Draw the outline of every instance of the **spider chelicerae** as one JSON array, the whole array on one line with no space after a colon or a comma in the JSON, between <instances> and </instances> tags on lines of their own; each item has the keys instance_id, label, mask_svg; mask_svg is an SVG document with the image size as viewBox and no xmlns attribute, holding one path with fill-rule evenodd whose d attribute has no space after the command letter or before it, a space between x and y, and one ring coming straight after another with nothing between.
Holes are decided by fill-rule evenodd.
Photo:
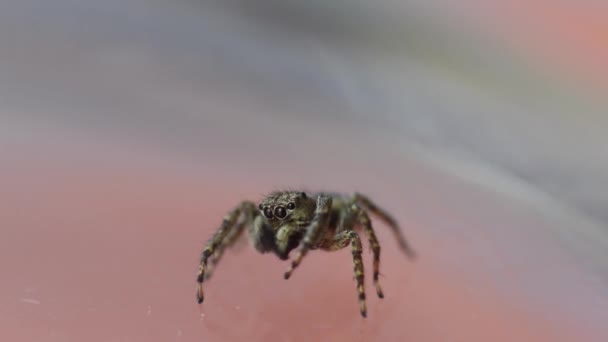
<instances>
[{"instance_id":1,"label":"spider chelicerae","mask_svg":"<svg viewBox=\"0 0 608 342\"><path fill-rule=\"evenodd\" d=\"M282 260L287 260L290 252L297 248L295 256L283 277L287 280L300 264L309 250L320 249L328 251L335 251L351 245L361 316L366 317L364 281L364 268L362 258L362 245L358 232L361 228L369 242L373 255L373 278L378 298L384 297L379 281L380 246L370 220L369 214L376 216L392 230L402 250L408 257L413 258L415 254L403 235L396 221L385 211L377 206L366 196L356 193L352 196L322 193L309 194L299 191L278 191L267 196L257 205L249 201L242 202L225 216L221 225L208 242L202 253L197 276L197 297L199 304L204 301L203 281L209 278L213 267L217 265L226 247L233 245L247 227L250 240L257 251L262 253L273 252Z\"/></svg>"}]
</instances>

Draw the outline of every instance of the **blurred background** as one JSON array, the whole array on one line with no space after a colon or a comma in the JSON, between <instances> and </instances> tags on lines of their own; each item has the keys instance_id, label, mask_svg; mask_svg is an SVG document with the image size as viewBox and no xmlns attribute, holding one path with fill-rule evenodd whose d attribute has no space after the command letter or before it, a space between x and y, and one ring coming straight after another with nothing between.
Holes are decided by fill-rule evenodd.
<instances>
[{"instance_id":1,"label":"blurred background","mask_svg":"<svg viewBox=\"0 0 608 342\"><path fill-rule=\"evenodd\" d=\"M182 0L2 0L0 4L0 338L9 341L608 341L608 99L608 3L591 0L402 1ZM288 264L273 256L256 254L244 241L226 254L206 289L205 305L195 304L194 289L199 253L227 211L244 199L259 201L265 193L282 188L365 193L395 215L420 257L412 263L401 254L386 227L374 222L383 247L381 280L387 297L378 300L367 277L368 319L360 318L349 250L311 253L288 282L281 277ZM364 254L365 267L371 270L371 253Z\"/></svg>"}]
</instances>

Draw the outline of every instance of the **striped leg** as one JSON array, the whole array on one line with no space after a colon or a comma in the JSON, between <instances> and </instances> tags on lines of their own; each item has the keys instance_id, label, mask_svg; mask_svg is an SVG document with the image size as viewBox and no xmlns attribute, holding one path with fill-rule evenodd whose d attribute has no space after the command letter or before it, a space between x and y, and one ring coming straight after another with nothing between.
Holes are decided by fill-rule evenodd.
<instances>
[{"instance_id":1,"label":"striped leg","mask_svg":"<svg viewBox=\"0 0 608 342\"><path fill-rule=\"evenodd\" d=\"M399 245L402 250L408 257L412 259L416 256L415 252L409 245L397 223L395 219L389 214L383 210L373 203L370 199L363 195L358 193L354 194L353 201L379 218L386 224L390 227L398 241Z\"/></svg>"},{"instance_id":2,"label":"striped leg","mask_svg":"<svg viewBox=\"0 0 608 342\"><path fill-rule=\"evenodd\" d=\"M255 205L250 202L242 202L241 204L227 214L224 218L220 227L209 241L202 253L197 276L197 299L200 304L204 301L203 283L207 269L207 262L210 257L223 248L227 237L228 237L240 234L234 232L235 228L239 229L240 225L236 224L241 213L246 212L252 213L255 212ZM251 213L246 215L250 217Z\"/></svg>"},{"instance_id":3,"label":"striped leg","mask_svg":"<svg viewBox=\"0 0 608 342\"><path fill-rule=\"evenodd\" d=\"M226 248L231 247L238 239L242 234L245 229L245 227L253 221L251 218L247 217L245 219L235 225L235 227L228 232L222 243L220 243L211 257L209 257L208 262L207 268L205 271L204 279L206 280L210 279L213 272L215 268L221 259Z\"/></svg>"},{"instance_id":4,"label":"striped leg","mask_svg":"<svg viewBox=\"0 0 608 342\"><path fill-rule=\"evenodd\" d=\"M364 282L364 268L362 258L362 245L358 234L352 230L347 230L336 234L333 240L328 241L321 246L322 249L332 251L338 250L346 247L350 243L352 247L352 253L355 277L357 284L357 288L360 312L364 318L367 314L366 310Z\"/></svg>"},{"instance_id":5,"label":"striped leg","mask_svg":"<svg viewBox=\"0 0 608 342\"><path fill-rule=\"evenodd\" d=\"M384 298L383 292L379 283L379 276L380 254L381 249L370 220L369 217L365 211L360 210L359 212L358 221L361 225L369 241L373 254L373 279L377 294L379 298Z\"/></svg>"},{"instance_id":6,"label":"striped leg","mask_svg":"<svg viewBox=\"0 0 608 342\"><path fill-rule=\"evenodd\" d=\"M317 199L317 205L314 219L308 227L304 236L299 246L296 254L290 266L283 276L288 280L292 273L298 266L309 250L313 248L315 244L328 227L330 214L332 203L332 198L324 195L319 195Z\"/></svg>"}]
</instances>

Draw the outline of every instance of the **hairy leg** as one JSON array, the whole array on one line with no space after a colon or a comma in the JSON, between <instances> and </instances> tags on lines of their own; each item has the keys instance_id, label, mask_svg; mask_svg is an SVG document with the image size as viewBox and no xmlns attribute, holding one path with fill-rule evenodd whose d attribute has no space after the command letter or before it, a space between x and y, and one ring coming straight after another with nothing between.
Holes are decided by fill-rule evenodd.
<instances>
[{"instance_id":1,"label":"hairy leg","mask_svg":"<svg viewBox=\"0 0 608 342\"><path fill-rule=\"evenodd\" d=\"M232 236L237 236L240 234L233 232L241 226L236 224L241 213L246 213L246 217L250 218L255 211L255 205L251 202L242 202L241 204L231 211L225 216L221 225L212 237L208 242L202 253L197 276L197 299L200 304L204 301L203 284L207 268L207 262L210 257L215 254L218 249L223 249L227 239L225 238Z\"/></svg>"},{"instance_id":2,"label":"hairy leg","mask_svg":"<svg viewBox=\"0 0 608 342\"><path fill-rule=\"evenodd\" d=\"M299 246L296 254L289 268L284 274L284 278L288 279L301 262L304 257L311 248L315 247L314 245L325 231L328 227L330 214L332 205L332 198L324 195L319 195L317 199L317 205L314 219L308 227L304 236Z\"/></svg>"},{"instance_id":3,"label":"hairy leg","mask_svg":"<svg viewBox=\"0 0 608 342\"><path fill-rule=\"evenodd\" d=\"M212 256L208 258L208 263L204 278L207 280L211 277L215 268L221 259L226 248L231 247L239 239L248 224L249 226L254 219L250 218L250 214L245 212L244 214L247 215L242 220L235 225L233 229L230 229L223 241L218 246Z\"/></svg>"},{"instance_id":4,"label":"hairy leg","mask_svg":"<svg viewBox=\"0 0 608 342\"><path fill-rule=\"evenodd\" d=\"M364 195L357 193L356 192L353 198L353 202L359 204L360 206L379 218L386 224L390 227L394 234L398 242L400 247L405 254L410 258L415 258L415 254L414 250L410 247L398 224L394 218L387 212L380 208Z\"/></svg>"},{"instance_id":5,"label":"hairy leg","mask_svg":"<svg viewBox=\"0 0 608 342\"><path fill-rule=\"evenodd\" d=\"M362 227L364 232L367 237L371 247L373 254L373 279L377 294L379 298L384 298L383 292L379 283L380 252L381 250L380 245L376 236L369 217L365 211L359 210L357 214L359 223Z\"/></svg>"},{"instance_id":6,"label":"hairy leg","mask_svg":"<svg viewBox=\"0 0 608 342\"><path fill-rule=\"evenodd\" d=\"M347 230L336 234L332 240L326 241L320 247L325 250L332 251L338 250L344 248L350 243L352 247L352 252L354 271L357 287L358 297L361 316L366 317L367 316L365 299L364 278L364 268L362 258L362 245L358 234L352 230Z\"/></svg>"}]
</instances>

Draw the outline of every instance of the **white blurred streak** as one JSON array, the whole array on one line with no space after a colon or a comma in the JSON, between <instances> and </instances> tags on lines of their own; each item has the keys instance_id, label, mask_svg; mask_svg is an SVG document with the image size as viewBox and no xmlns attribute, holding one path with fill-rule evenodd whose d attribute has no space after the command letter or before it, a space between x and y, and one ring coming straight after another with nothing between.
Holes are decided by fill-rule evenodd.
<instances>
[{"instance_id":1,"label":"white blurred streak","mask_svg":"<svg viewBox=\"0 0 608 342\"><path fill-rule=\"evenodd\" d=\"M33 304L38 305L42 303L38 300L31 298L22 298L22 300L21 301L28 304Z\"/></svg>"},{"instance_id":2,"label":"white blurred streak","mask_svg":"<svg viewBox=\"0 0 608 342\"><path fill-rule=\"evenodd\" d=\"M606 127L605 106L589 102L568 89L531 74L524 67L501 56L502 51L475 37L463 24L460 31L448 31L457 26L445 20L445 6L425 5L421 2L396 3L388 1L370 6L368 2L296 2L292 1L228 2L185 1L172 6L159 2L131 1L127 2L61 1L31 1L2 3L0 86L4 115L40 120L45 125L74 127L103 132L111 137L133 137L147 141L161 138L166 143L180 144L166 129L172 127L190 144L207 142L192 127L207 128L229 126L243 119L240 108L251 107L252 122L262 125L279 120L349 120L353 125L368 126L400 138L405 146L413 143L457 157L460 153L547 194L594 220L608 224L608 143L604 133ZM239 144L255 132L242 130L240 139L226 144Z\"/></svg>"}]
</instances>

